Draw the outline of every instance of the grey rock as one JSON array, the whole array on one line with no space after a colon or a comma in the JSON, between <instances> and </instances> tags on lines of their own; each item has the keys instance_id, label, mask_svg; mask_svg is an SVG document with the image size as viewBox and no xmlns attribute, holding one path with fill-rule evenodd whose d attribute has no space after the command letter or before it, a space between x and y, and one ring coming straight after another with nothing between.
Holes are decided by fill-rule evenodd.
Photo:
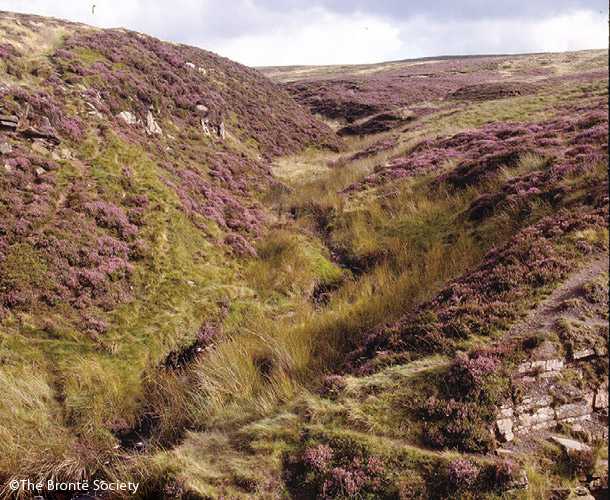
<instances>
[{"instance_id":1,"label":"grey rock","mask_svg":"<svg viewBox=\"0 0 610 500\"><path fill-rule=\"evenodd\" d=\"M129 125L133 125L137 124L138 120L134 114L128 111L123 111L117 115L118 118L123 121L127 124Z\"/></svg>"},{"instance_id":2,"label":"grey rock","mask_svg":"<svg viewBox=\"0 0 610 500\"><path fill-rule=\"evenodd\" d=\"M508 406L510 407L501 407L499 413L500 416L504 418L508 418L513 416L514 415L514 411L512 407Z\"/></svg>"},{"instance_id":3,"label":"grey rock","mask_svg":"<svg viewBox=\"0 0 610 500\"><path fill-rule=\"evenodd\" d=\"M590 414L591 410L589 405L585 401L580 403L575 403L567 404L557 407L555 411L557 420L560 420L577 417L581 417Z\"/></svg>"},{"instance_id":4,"label":"grey rock","mask_svg":"<svg viewBox=\"0 0 610 500\"><path fill-rule=\"evenodd\" d=\"M8 143L0 143L0 153L6 155L6 154L10 154L12 151L12 146Z\"/></svg>"},{"instance_id":5,"label":"grey rock","mask_svg":"<svg viewBox=\"0 0 610 500\"><path fill-rule=\"evenodd\" d=\"M533 370L550 371L554 371L561 370L565 364L563 359L551 359L547 360L533 361L531 364L531 369Z\"/></svg>"},{"instance_id":6,"label":"grey rock","mask_svg":"<svg viewBox=\"0 0 610 500\"><path fill-rule=\"evenodd\" d=\"M146 133L149 135L158 135L162 134L162 130L156 121L151 111L149 111L146 118Z\"/></svg>"},{"instance_id":7,"label":"grey rock","mask_svg":"<svg viewBox=\"0 0 610 500\"><path fill-rule=\"evenodd\" d=\"M501 439L506 442L510 442L514 439L513 426L513 422L512 418L504 418L496 421L496 425L497 431Z\"/></svg>"},{"instance_id":8,"label":"grey rock","mask_svg":"<svg viewBox=\"0 0 610 500\"><path fill-rule=\"evenodd\" d=\"M589 357L594 356L596 355L595 350L592 348L588 348L584 349L575 351L572 353L572 357L574 360L578 360Z\"/></svg>"},{"instance_id":9,"label":"grey rock","mask_svg":"<svg viewBox=\"0 0 610 500\"><path fill-rule=\"evenodd\" d=\"M203 118L202 117L201 122L202 128L205 135L209 137L211 136L211 133L209 127L209 122L207 119Z\"/></svg>"},{"instance_id":10,"label":"grey rock","mask_svg":"<svg viewBox=\"0 0 610 500\"><path fill-rule=\"evenodd\" d=\"M546 407L550 405L553 400L551 396L547 394L545 394L538 396L532 396L523 398L520 405L519 404L516 408L517 413L522 413L532 409Z\"/></svg>"},{"instance_id":11,"label":"grey rock","mask_svg":"<svg viewBox=\"0 0 610 500\"><path fill-rule=\"evenodd\" d=\"M1 120L0 121L0 128L15 130L17 128L17 124L16 122L12 122Z\"/></svg>"},{"instance_id":12,"label":"grey rock","mask_svg":"<svg viewBox=\"0 0 610 500\"><path fill-rule=\"evenodd\" d=\"M593 405L595 409L603 409L608 408L608 390L607 386L601 386L595 394L594 399Z\"/></svg>"},{"instance_id":13,"label":"grey rock","mask_svg":"<svg viewBox=\"0 0 610 500\"><path fill-rule=\"evenodd\" d=\"M17 129L18 123L19 120L17 116L13 115L1 115L0 113L0 128L2 129L6 129L13 130Z\"/></svg>"},{"instance_id":14,"label":"grey rock","mask_svg":"<svg viewBox=\"0 0 610 500\"><path fill-rule=\"evenodd\" d=\"M19 119L16 115L6 115L0 114L0 121L1 121L9 123L14 123L15 125L18 123Z\"/></svg>"},{"instance_id":15,"label":"grey rock","mask_svg":"<svg viewBox=\"0 0 610 500\"><path fill-rule=\"evenodd\" d=\"M538 408L533 414L525 413L519 415L519 425L522 427L530 427L544 423L552 423L555 419L555 414L552 408L546 407Z\"/></svg>"},{"instance_id":16,"label":"grey rock","mask_svg":"<svg viewBox=\"0 0 610 500\"><path fill-rule=\"evenodd\" d=\"M552 436L551 440L560 445L567 453L587 451L591 451L591 447L579 441L572 439L564 437L556 436Z\"/></svg>"}]
</instances>

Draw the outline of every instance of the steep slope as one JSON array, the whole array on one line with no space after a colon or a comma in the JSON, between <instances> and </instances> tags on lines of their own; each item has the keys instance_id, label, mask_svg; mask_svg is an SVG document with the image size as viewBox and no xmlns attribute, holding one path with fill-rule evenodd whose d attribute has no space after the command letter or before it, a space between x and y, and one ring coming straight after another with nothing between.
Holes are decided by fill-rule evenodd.
<instances>
[{"instance_id":1,"label":"steep slope","mask_svg":"<svg viewBox=\"0 0 610 500\"><path fill-rule=\"evenodd\" d=\"M259 73L207 51L171 44L125 30L98 30L74 23L0 12L0 152L0 322L3 402L1 478L24 471L71 477L100 468L117 442L110 432L121 433L135 424L146 375L173 351L204 340L203 331L218 329L223 317L241 313L253 294L241 276L244 258L255 255L255 241L266 232L273 215L259 201L276 184L269 170L270 158L310 147L338 147L334 134ZM317 247L311 250L317 259L327 262Z\"/></svg>"},{"instance_id":2,"label":"steep slope","mask_svg":"<svg viewBox=\"0 0 610 500\"><path fill-rule=\"evenodd\" d=\"M0 389L0 495L8 497L11 479L101 479L139 482L139 498L562 498L590 491L600 499L607 495L607 386L608 132L608 51L407 61L367 66L271 69L270 76L289 83L286 89L340 132L343 141L259 73L209 53L120 30L103 31L60 21L2 13L0 216Z\"/></svg>"}]
</instances>

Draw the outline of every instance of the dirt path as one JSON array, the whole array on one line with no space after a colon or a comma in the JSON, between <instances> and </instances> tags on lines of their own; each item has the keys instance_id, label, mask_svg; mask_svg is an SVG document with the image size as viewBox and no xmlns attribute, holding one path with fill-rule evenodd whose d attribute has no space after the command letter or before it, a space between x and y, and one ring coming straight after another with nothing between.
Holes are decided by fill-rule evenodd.
<instances>
[{"instance_id":1,"label":"dirt path","mask_svg":"<svg viewBox=\"0 0 610 500\"><path fill-rule=\"evenodd\" d=\"M543 300L533 309L528 314L524 320L517 323L511 327L507 334L508 337L521 336L541 330L549 329L557 318L559 312L559 307L564 300L577 296L579 288L601 274L609 270L608 254L604 254L597 256L593 259L580 270L572 274L547 297Z\"/></svg>"}]
</instances>

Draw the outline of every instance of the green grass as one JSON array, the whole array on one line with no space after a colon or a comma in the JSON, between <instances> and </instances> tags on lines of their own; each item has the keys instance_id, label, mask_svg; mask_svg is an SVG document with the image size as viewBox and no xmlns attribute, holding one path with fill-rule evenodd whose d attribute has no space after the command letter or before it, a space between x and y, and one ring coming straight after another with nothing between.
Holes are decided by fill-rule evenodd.
<instances>
[{"instance_id":1,"label":"green grass","mask_svg":"<svg viewBox=\"0 0 610 500\"><path fill-rule=\"evenodd\" d=\"M407 152L421 140L499 121L531 121L552 117L554 107L590 92L593 99L605 92L600 84L566 85L560 89L530 96L470 104L454 113L443 109L422 119L420 128L400 133L395 147L372 157L331 167L328 162L346 157L391 134L347 141L344 153L331 153L313 148L275 163L274 172L290 189L258 194L277 219L257 241L257 258L233 259L219 243L223 232L209 221L202 232L183 212L177 196L162 179L170 175L159 166L153 154L111 133L92 134L74 148L81 161L62 161L57 176L62 190L78 180L89 181L99 195L119 203L127 188L132 194L146 194L151 201L139 236L149 245L144 259L137 264L133 281L135 299L104 315L111 329L97 339L82 336L68 307L51 315L37 310L7 319L0 328L0 386L6 405L0 406L0 475L76 478L93 474L145 481L142 494L176 496L185 491L211 497L254 498L284 491L281 477L283 456L296 450L307 434L321 440L348 439L390 459L395 481L410 492L424 486L432 471L460 455L424 449L421 442L421 425L410 412L410 402L432 393L450 360L441 356L402 360L369 376L345 376L346 389L334 399L317 394L324 375L335 371L372 328L394 321L430 298L448 282L477 265L490 247L504 243L521 228L555 210L545 203L534 204L526 215L506 209L475 225L463 216L472 201L483 192L495 192L514 177L544 168L549 159L526 154L515 168L502 170L497 180L456 193L433 188L429 177L392 183L348 196L338 193L395 155ZM2 264L0 286L9 286L13 279L44 287L46 270L34 249L25 244L14 247ZM217 325L222 334L208 351L182 372L159 368L168 353L190 345L203 322ZM111 431L133 427L144 414L158 422L151 448L140 456L119 449ZM539 498L558 477L543 474L544 463L527 468L532 485L525 498ZM590 184L604 178L600 165L590 174L564 182L572 191L565 203L579 202ZM259 147L251 138L227 139L228 147L255 156ZM185 131L171 131L192 145L202 139ZM89 50L78 55L89 65L97 61L99 55ZM608 236L604 232L578 236L593 243ZM313 303L318 290L330 291L327 302ZM134 173L129 180L124 174L125 166ZM205 173L206 165L189 165ZM473 339L482 346L488 339Z\"/></svg>"}]
</instances>

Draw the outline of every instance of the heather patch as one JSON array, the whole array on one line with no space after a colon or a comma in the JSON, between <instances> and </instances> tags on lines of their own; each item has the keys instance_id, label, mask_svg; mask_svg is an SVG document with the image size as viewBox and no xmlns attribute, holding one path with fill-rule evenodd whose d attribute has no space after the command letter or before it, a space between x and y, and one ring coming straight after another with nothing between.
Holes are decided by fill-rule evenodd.
<instances>
[{"instance_id":1,"label":"heather patch","mask_svg":"<svg viewBox=\"0 0 610 500\"><path fill-rule=\"evenodd\" d=\"M473 336L488 337L506 329L517 317L518 311L524 309L536 295L563 279L574 264L593 251L603 251L608 247L602 231L606 223L606 210L599 209L581 213L563 211L521 231L504 246L490 251L476 269L451 283L430 302L422 305L414 312L388 327L371 332L363 346L350 355L351 362L361 373L371 369L391 353L406 351L425 353L450 351L461 342ZM600 232L600 239L594 241L591 248L584 248L577 244L579 239L572 236L597 228Z\"/></svg>"},{"instance_id":2,"label":"heather patch","mask_svg":"<svg viewBox=\"0 0 610 500\"><path fill-rule=\"evenodd\" d=\"M502 400L510 394L510 386L506 360L506 352L502 350L489 350L469 354L459 353L446 373L437 383L439 392L425 400L418 409L418 416L424 420L422 440L434 448L449 448L472 452L486 452L495 448L496 444L492 429L498 406ZM456 469L454 478L449 480L457 489L470 486L477 480L477 474L462 476Z\"/></svg>"},{"instance_id":3,"label":"heather patch","mask_svg":"<svg viewBox=\"0 0 610 500\"><path fill-rule=\"evenodd\" d=\"M256 72L206 51L184 46L171 46L153 38L120 31L107 30L102 32L78 34L68 39L61 52L56 53L55 60L62 70L63 77L87 82L89 95L96 91L104 108L114 115L128 110L144 121L151 107L159 113L161 123L170 118L175 125L197 129L203 138L201 121L204 117L212 126L226 126L240 139L253 138L259 146L263 155L272 156L293 152L311 143L337 145L328 130L291 102L286 95ZM275 102L272 109L269 104L272 94ZM83 50L91 55L83 60ZM147 79L140 78L140 74L147 74ZM239 117L237 123L230 117Z\"/></svg>"},{"instance_id":4,"label":"heather patch","mask_svg":"<svg viewBox=\"0 0 610 500\"><path fill-rule=\"evenodd\" d=\"M515 168L520 160L526 153L549 157L557 165L568 162L585 164L603 161L607 156L607 117L586 108L581 110L585 117L575 120L563 115L553 120L539 123L496 123L459 133L453 136L434 139L426 139L411 149L407 154L392 158L384 165L378 166L373 173L349 187L346 191L356 191L371 186L378 186L390 181L429 174L438 175L437 182L455 188L463 188L497 178L500 168ZM442 168L449 160L457 165L446 174ZM572 168L566 164L562 170Z\"/></svg>"},{"instance_id":5,"label":"heather patch","mask_svg":"<svg viewBox=\"0 0 610 500\"><path fill-rule=\"evenodd\" d=\"M289 488L297 498L347 498L362 497L397 498L397 492L387 476L388 471L381 458L373 454L361 443L346 436L337 436L329 438L328 443L321 443L305 438L300 448L292 454L286 456L284 460L284 480Z\"/></svg>"},{"instance_id":6,"label":"heather patch","mask_svg":"<svg viewBox=\"0 0 610 500\"><path fill-rule=\"evenodd\" d=\"M350 123L356 120L401 106L416 106L422 103L444 98L465 85L493 79L500 58L485 57L479 58L419 63L421 64L400 66L383 71L370 73L365 76L346 74L343 78L309 79L286 84L286 87L296 100L310 108L313 112L332 119L340 119Z\"/></svg>"},{"instance_id":7,"label":"heather patch","mask_svg":"<svg viewBox=\"0 0 610 500\"><path fill-rule=\"evenodd\" d=\"M532 94L536 92L537 86L525 82L493 82L489 83L477 84L463 87L450 94L450 98L471 101L486 100L495 99Z\"/></svg>"}]
</instances>

